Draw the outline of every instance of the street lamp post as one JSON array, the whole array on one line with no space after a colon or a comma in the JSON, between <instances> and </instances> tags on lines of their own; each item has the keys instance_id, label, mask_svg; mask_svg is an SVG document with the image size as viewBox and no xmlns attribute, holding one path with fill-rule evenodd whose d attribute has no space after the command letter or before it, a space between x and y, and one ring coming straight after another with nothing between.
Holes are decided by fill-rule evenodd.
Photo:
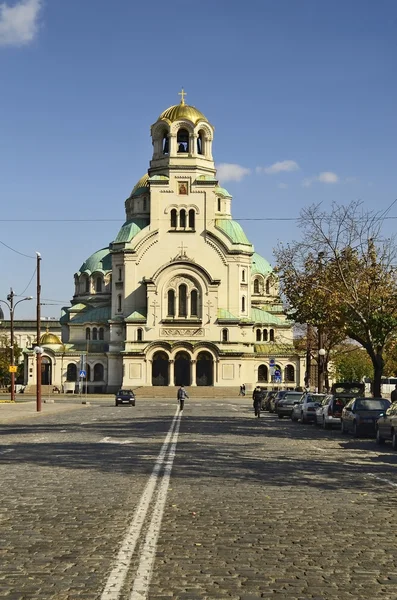
<instances>
[{"instance_id":1,"label":"street lamp post","mask_svg":"<svg viewBox=\"0 0 397 600\"><path fill-rule=\"evenodd\" d=\"M318 352L318 393L322 393L323 392L324 384L324 358L326 353L325 349L320 346Z\"/></svg>"},{"instance_id":2,"label":"street lamp post","mask_svg":"<svg viewBox=\"0 0 397 600\"><path fill-rule=\"evenodd\" d=\"M10 359L11 390L11 401L15 403L15 370L16 372L15 363L14 336L14 314L16 306L20 303L27 300L32 300L32 296L25 297L18 301L14 305L14 299L15 295L12 288L10 290L10 294L7 295L7 301L1 299L0 302L6 304L9 310L10 314L10 350L11 354Z\"/></svg>"}]
</instances>

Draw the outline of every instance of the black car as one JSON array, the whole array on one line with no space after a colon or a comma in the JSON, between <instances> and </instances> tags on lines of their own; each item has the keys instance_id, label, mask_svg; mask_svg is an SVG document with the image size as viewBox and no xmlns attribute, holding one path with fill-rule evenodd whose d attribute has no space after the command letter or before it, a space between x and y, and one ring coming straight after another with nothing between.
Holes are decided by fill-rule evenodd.
<instances>
[{"instance_id":1,"label":"black car","mask_svg":"<svg viewBox=\"0 0 397 600\"><path fill-rule=\"evenodd\" d=\"M382 398L368 398L363 397L352 399L343 409L341 419L341 432L345 433L352 430L354 436L358 437L362 434L375 435L375 429L376 423L381 414L386 412L390 405L390 401Z\"/></svg>"},{"instance_id":2,"label":"black car","mask_svg":"<svg viewBox=\"0 0 397 600\"><path fill-rule=\"evenodd\" d=\"M118 406L121 404L127 404L131 406L135 406L135 401L136 403L134 392L131 390L119 390L115 396L115 405Z\"/></svg>"},{"instance_id":3,"label":"black car","mask_svg":"<svg viewBox=\"0 0 397 600\"><path fill-rule=\"evenodd\" d=\"M393 449L397 451L397 403L395 402L384 412L386 413L381 414L376 423L376 440L377 444L381 445L387 440L391 440Z\"/></svg>"},{"instance_id":4,"label":"black car","mask_svg":"<svg viewBox=\"0 0 397 600\"><path fill-rule=\"evenodd\" d=\"M261 409L264 411L269 411L270 409L270 405L272 398L274 398L276 396L277 392L275 391L268 391L264 396L262 400L262 405Z\"/></svg>"}]
</instances>

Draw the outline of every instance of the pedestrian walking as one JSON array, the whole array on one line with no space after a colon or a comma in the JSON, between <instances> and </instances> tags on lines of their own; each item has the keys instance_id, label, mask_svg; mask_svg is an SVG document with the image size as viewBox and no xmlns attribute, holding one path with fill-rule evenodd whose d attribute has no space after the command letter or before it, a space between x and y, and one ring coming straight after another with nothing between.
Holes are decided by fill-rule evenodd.
<instances>
[{"instance_id":1,"label":"pedestrian walking","mask_svg":"<svg viewBox=\"0 0 397 600\"><path fill-rule=\"evenodd\" d=\"M189 398L189 397L183 385L182 384L178 390L177 395L178 402L179 400L180 411L183 411L185 398Z\"/></svg>"},{"instance_id":2,"label":"pedestrian walking","mask_svg":"<svg viewBox=\"0 0 397 600\"><path fill-rule=\"evenodd\" d=\"M397 402L397 385L396 383L395 388L391 393L391 401L392 403Z\"/></svg>"},{"instance_id":3,"label":"pedestrian walking","mask_svg":"<svg viewBox=\"0 0 397 600\"><path fill-rule=\"evenodd\" d=\"M258 386L254 389L253 396L253 404L254 408L255 416L259 418L261 409L262 394L261 390L259 386Z\"/></svg>"},{"instance_id":4,"label":"pedestrian walking","mask_svg":"<svg viewBox=\"0 0 397 600\"><path fill-rule=\"evenodd\" d=\"M245 384L244 384L240 385L239 397L241 394L241 396L245 396Z\"/></svg>"}]
</instances>

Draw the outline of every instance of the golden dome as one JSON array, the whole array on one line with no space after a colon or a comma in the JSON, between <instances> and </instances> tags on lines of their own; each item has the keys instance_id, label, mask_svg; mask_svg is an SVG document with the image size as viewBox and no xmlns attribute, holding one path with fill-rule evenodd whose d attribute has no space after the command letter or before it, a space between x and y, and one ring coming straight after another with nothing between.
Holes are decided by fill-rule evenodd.
<instances>
[{"instance_id":1,"label":"golden dome","mask_svg":"<svg viewBox=\"0 0 397 600\"><path fill-rule=\"evenodd\" d=\"M207 118L197 109L193 106L188 105L180 103L180 104L172 106L165 110L160 116L158 120L163 120L167 121L171 123L175 121L185 119L190 121L195 124L200 121L208 122Z\"/></svg>"},{"instance_id":2,"label":"golden dome","mask_svg":"<svg viewBox=\"0 0 397 600\"><path fill-rule=\"evenodd\" d=\"M132 196L138 189L143 188L149 188L149 175L146 173L136 184L133 189L131 193Z\"/></svg>"},{"instance_id":3,"label":"golden dome","mask_svg":"<svg viewBox=\"0 0 397 600\"><path fill-rule=\"evenodd\" d=\"M40 345L61 345L62 343L58 336L54 334L51 333L47 330L40 338Z\"/></svg>"}]
</instances>

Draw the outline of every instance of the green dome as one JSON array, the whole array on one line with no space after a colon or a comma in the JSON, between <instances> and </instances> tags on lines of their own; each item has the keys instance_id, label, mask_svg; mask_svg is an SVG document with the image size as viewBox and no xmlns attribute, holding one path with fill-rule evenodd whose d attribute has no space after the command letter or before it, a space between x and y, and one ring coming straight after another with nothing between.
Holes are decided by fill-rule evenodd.
<instances>
[{"instance_id":1,"label":"green dome","mask_svg":"<svg viewBox=\"0 0 397 600\"><path fill-rule=\"evenodd\" d=\"M231 198L232 196L226 189L220 186L216 186L214 192L215 190L215 194L222 197L226 197Z\"/></svg>"},{"instance_id":2,"label":"green dome","mask_svg":"<svg viewBox=\"0 0 397 600\"><path fill-rule=\"evenodd\" d=\"M108 247L100 250L91 255L82 265L79 270L79 273L87 272L91 274L92 272L100 271L104 273L112 270L112 260L110 252Z\"/></svg>"},{"instance_id":3,"label":"green dome","mask_svg":"<svg viewBox=\"0 0 397 600\"><path fill-rule=\"evenodd\" d=\"M253 253L252 260L252 266L251 271L252 275L258 274L265 275L272 273L272 268L269 262L264 258L255 252Z\"/></svg>"},{"instance_id":4,"label":"green dome","mask_svg":"<svg viewBox=\"0 0 397 600\"><path fill-rule=\"evenodd\" d=\"M215 219L215 227L217 228L226 234L232 242L234 244L240 244L252 246L245 234L240 224L236 221L229 219Z\"/></svg>"},{"instance_id":5,"label":"green dome","mask_svg":"<svg viewBox=\"0 0 397 600\"><path fill-rule=\"evenodd\" d=\"M136 218L129 221L126 221L121 228L114 242L115 243L125 243L129 242L144 228L149 224L149 219L143 218Z\"/></svg>"}]
</instances>

